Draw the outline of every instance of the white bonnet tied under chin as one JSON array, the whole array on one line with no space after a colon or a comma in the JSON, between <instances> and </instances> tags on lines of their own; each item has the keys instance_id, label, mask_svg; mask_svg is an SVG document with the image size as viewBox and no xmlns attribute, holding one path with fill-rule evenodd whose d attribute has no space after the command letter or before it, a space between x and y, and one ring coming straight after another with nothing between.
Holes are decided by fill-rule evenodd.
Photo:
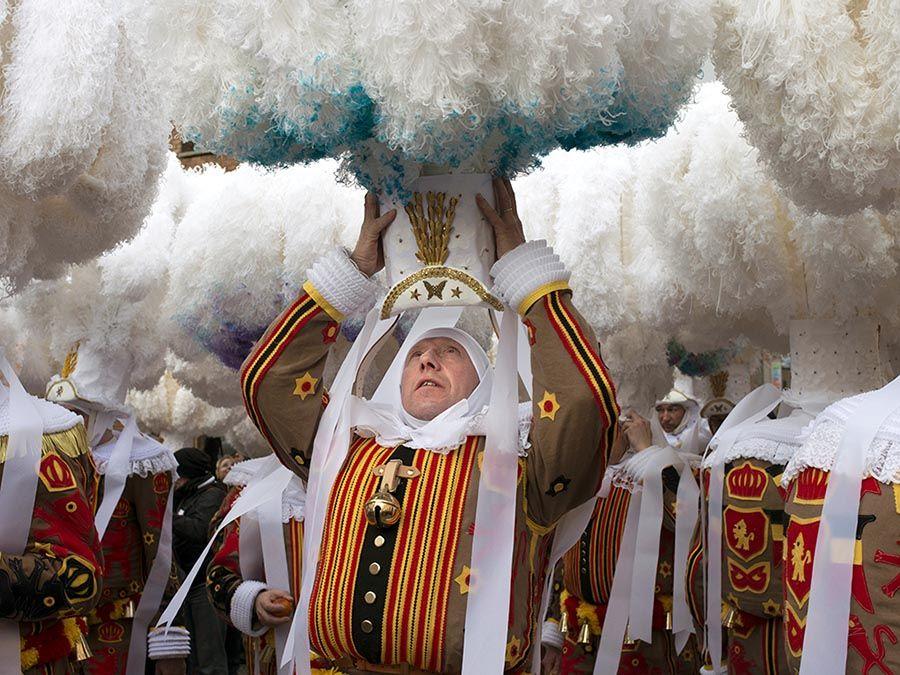
<instances>
[{"instance_id":1,"label":"white bonnet tied under chin","mask_svg":"<svg viewBox=\"0 0 900 675\"><path fill-rule=\"evenodd\" d=\"M395 447L402 444L414 449L426 449L442 453L447 452L464 441L468 435L484 435L483 420L490 401L493 379L493 373L487 355L475 339L463 330L452 327L437 327L425 331L414 340L407 341L394 363L402 369L410 352L425 339L448 338L458 343L468 355L479 377L479 383L467 398L453 405L430 421L418 419L404 409L401 397L400 378L393 378L398 384L387 391L383 400L377 401L353 397L352 412L352 423L359 435L366 437L375 437L380 444L389 447Z\"/></svg>"}]
</instances>

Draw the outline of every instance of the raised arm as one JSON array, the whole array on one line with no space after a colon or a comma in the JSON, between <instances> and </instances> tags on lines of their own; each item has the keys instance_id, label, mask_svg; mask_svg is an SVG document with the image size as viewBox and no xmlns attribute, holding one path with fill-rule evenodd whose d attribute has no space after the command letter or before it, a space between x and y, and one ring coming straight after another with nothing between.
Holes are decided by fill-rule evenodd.
<instances>
[{"instance_id":1,"label":"raised arm","mask_svg":"<svg viewBox=\"0 0 900 675\"><path fill-rule=\"evenodd\" d=\"M254 347L241 368L241 383L245 406L251 419L270 444L283 463L306 480L313 442L322 409L323 392L322 379L329 348L336 339L345 316L374 300L377 285L369 277L383 265L378 235L394 218L394 211L379 217L377 199L371 194L366 197L366 215L357 246L352 255L340 250L332 250L314 265L299 297L277 317Z\"/></svg>"},{"instance_id":2,"label":"raised arm","mask_svg":"<svg viewBox=\"0 0 900 675\"><path fill-rule=\"evenodd\" d=\"M615 440L618 411L614 387L597 349L597 341L591 328L573 305L567 269L544 241L525 242L509 180L494 180L496 211L479 198L482 212L494 228L498 259L492 270L495 291L511 307L519 312L528 331L533 375L533 418L527 468L527 505L529 518L540 527L552 526L564 514L596 493Z\"/></svg>"}]
</instances>

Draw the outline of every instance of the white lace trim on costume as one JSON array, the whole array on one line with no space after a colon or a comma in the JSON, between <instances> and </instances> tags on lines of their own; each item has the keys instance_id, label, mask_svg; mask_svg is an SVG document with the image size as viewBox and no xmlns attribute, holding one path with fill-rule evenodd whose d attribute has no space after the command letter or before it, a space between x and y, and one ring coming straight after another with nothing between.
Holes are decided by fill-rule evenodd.
<instances>
[{"instance_id":1,"label":"white lace trim on costume","mask_svg":"<svg viewBox=\"0 0 900 675\"><path fill-rule=\"evenodd\" d=\"M131 462L128 475L136 475L143 477L157 473L173 471L177 468L177 461L172 450L143 434L135 437L131 453ZM101 475L105 474L110 457L118 438L118 432L111 440L93 449L92 454L98 471Z\"/></svg>"},{"instance_id":2,"label":"white lace trim on costume","mask_svg":"<svg viewBox=\"0 0 900 675\"><path fill-rule=\"evenodd\" d=\"M173 471L177 468L177 462L172 454L161 454L155 457L138 460L132 460L128 475L136 475L143 478L154 474ZM95 461L98 473L105 476L108 461Z\"/></svg>"},{"instance_id":3,"label":"white lace trim on costume","mask_svg":"<svg viewBox=\"0 0 900 675\"><path fill-rule=\"evenodd\" d=\"M262 464L269 461L269 456L256 458L242 461L234 464L224 478L223 483L230 486L245 486L256 473Z\"/></svg>"},{"instance_id":4,"label":"white lace trim on costume","mask_svg":"<svg viewBox=\"0 0 900 675\"><path fill-rule=\"evenodd\" d=\"M758 437L739 441L734 444L729 451L723 455L722 460L725 464L740 459L754 459L771 463L777 465L784 465L792 458L800 446L799 442L791 443L766 438Z\"/></svg>"},{"instance_id":5,"label":"white lace trim on costume","mask_svg":"<svg viewBox=\"0 0 900 675\"><path fill-rule=\"evenodd\" d=\"M764 419L746 428L735 443L724 453L717 447L712 449L705 457L702 465L705 470L718 462L724 464L741 459L754 459L780 465L787 464L799 449L808 433L813 416L802 410L795 409L790 416L774 420Z\"/></svg>"},{"instance_id":6,"label":"white lace trim on costume","mask_svg":"<svg viewBox=\"0 0 900 675\"><path fill-rule=\"evenodd\" d=\"M785 487L801 472L809 467L828 471L832 469L843 434L847 415L852 413L854 409L845 407L838 410L831 410L836 406L847 401L846 399L826 410L818 419L808 438L787 466L781 482ZM885 484L900 484L900 420L900 416L894 415L881 429L867 451L865 476L870 476Z\"/></svg>"},{"instance_id":7,"label":"white lace trim on costume","mask_svg":"<svg viewBox=\"0 0 900 675\"><path fill-rule=\"evenodd\" d=\"M292 520L303 521L305 513L306 492L304 484L299 477L295 475L290 480L282 495L282 522L286 523ZM235 464L226 476L223 482L227 485L234 487L242 487L247 485L263 465L271 463L271 458L267 456L248 460Z\"/></svg>"},{"instance_id":8,"label":"white lace trim on costume","mask_svg":"<svg viewBox=\"0 0 900 675\"><path fill-rule=\"evenodd\" d=\"M494 264L490 272L494 280L493 294L502 299L505 304L516 310L534 292L550 283L569 280L570 274L558 256L544 240L535 240L524 243L506 254Z\"/></svg>"},{"instance_id":9,"label":"white lace trim on costume","mask_svg":"<svg viewBox=\"0 0 900 675\"><path fill-rule=\"evenodd\" d=\"M346 316L356 313L365 306L374 304L379 288L377 283L363 274L350 259L346 249L337 248L331 250L317 260L311 269L307 270L308 279L325 300L340 313Z\"/></svg>"},{"instance_id":10,"label":"white lace trim on costume","mask_svg":"<svg viewBox=\"0 0 900 675\"><path fill-rule=\"evenodd\" d=\"M642 451L629 454L617 464L607 468L604 480L609 480L613 486L635 493L641 490L645 471L649 461L658 453L669 451L673 451L673 459L676 457L683 461L687 461L692 467L698 467L701 461L701 456L688 453L679 453L669 446L652 446ZM671 462L665 466L673 466L675 462Z\"/></svg>"}]
</instances>

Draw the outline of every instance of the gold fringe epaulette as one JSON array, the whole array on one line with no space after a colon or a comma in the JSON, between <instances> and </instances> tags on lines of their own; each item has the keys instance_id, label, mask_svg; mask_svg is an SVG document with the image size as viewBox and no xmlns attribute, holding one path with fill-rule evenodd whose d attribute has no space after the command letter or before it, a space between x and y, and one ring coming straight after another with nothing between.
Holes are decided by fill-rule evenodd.
<instances>
[{"instance_id":1,"label":"gold fringe epaulette","mask_svg":"<svg viewBox=\"0 0 900 675\"><path fill-rule=\"evenodd\" d=\"M86 434L83 424L79 423L67 430L46 434L42 438L41 454L45 455L55 451L71 458L79 457L87 452L87 445ZM0 465L6 461L8 441L8 436L1 436L0 441Z\"/></svg>"}]
</instances>

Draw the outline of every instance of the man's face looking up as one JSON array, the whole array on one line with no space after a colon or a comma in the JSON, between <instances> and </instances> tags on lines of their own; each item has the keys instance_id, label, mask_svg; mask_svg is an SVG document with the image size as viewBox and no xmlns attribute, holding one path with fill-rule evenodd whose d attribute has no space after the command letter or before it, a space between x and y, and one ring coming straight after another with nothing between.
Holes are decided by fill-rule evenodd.
<instances>
[{"instance_id":1,"label":"man's face looking up","mask_svg":"<svg viewBox=\"0 0 900 675\"><path fill-rule=\"evenodd\" d=\"M656 407L659 422L661 426L666 433L673 433L681 423L685 414L685 407L675 404L661 404Z\"/></svg>"},{"instance_id":2,"label":"man's face looking up","mask_svg":"<svg viewBox=\"0 0 900 675\"><path fill-rule=\"evenodd\" d=\"M465 349L452 338L437 337L422 340L415 344L407 356L403 370L401 384L401 402L407 413L421 420L430 421L456 403L469 397L479 383L478 374Z\"/></svg>"}]
</instances>

